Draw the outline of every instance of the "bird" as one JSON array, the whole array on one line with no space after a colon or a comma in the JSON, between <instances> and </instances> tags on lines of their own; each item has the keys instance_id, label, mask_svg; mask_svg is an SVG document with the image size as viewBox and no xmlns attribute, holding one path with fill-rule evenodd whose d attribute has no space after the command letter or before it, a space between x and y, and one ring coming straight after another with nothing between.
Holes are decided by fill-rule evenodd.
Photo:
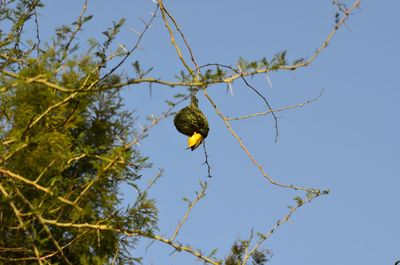
<instances>
[{"instance_id":1,"label":"bird","mask_svg":"<svg viewBox=\"0 0 400 265\"><path fill-rule=\"evenodd\" d=\"M209 127L207 119L203 112L199 108L198 104L198 100L195 95L192 95L190 104L177 112L174 118L174 124L177 130L184 135L188 136L188 149L195 150L203 141L208 135Z\"/></svg>"}]
</instances>

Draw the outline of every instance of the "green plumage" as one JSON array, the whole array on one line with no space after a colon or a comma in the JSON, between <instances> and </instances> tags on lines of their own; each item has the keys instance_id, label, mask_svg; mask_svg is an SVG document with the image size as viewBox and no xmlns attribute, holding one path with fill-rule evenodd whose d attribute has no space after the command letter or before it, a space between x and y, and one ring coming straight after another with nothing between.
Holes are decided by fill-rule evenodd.
<instances>
[{"instance_id":1,"label":"green plumage","mask_svg":"<svg viewBox=\"0 0 400 265\"><path fill-rule=\"evenodd\" d=\"M209 131L209 127L207 119L203 112L199 109L198 105L198 101L196 97L192 95L191 103L190 105L182 109L175 115L174 120L174 124L177 130L181 133L190 137L196 132L200 134L205 138L207 137Z\"/></svg>"}]
</instances>

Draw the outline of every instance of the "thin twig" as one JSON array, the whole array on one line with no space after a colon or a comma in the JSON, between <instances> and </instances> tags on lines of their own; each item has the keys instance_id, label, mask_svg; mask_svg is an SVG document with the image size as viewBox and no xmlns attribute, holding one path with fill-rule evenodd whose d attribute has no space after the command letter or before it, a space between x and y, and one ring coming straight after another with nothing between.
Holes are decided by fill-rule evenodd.
<instances>
[{"instance_id":1,"label":"thin twig","mask_svg":"<svg viewBox=\"0 0 400 265\"><path fill-rule=\"evenodd\" d=\"M186 221L188 218L191 211L196 204L206 195L207 183L205 182L203 183L201 183L201 188L202 188L200 192L198 192L196 198L192 201L190 202L184 215L180 222L178 224L174 232L170 238L169 240L173 242L179 233L183 225Z\"/></svg>"},{"instance_id":2,"label":"thin twig","mask_svg":"<svg viewBox=\"0 0 400 265\"><path fill-rule=\"evenodd\" d=\"M190 46L187 40L187 39L180 28L175 19L167 10L163 4L163 9L164 11L171 20L173 23L176 29L180 34L186 46L187 50L188 50L192 61L195 67L199 70L199 66L195 59L194 55ZM197 72L197 76L198 76L200 72L198 70Z\"/></svg>"},{"instance_id":3,"label":"thin twig","mask_svg":"<svg viewBox=\"0 0 400 265\"><path fill-rule=\"evenodd\" d=\"M322 195L324 195L328 193L326 192L317 192L313 194L315 195L313 196L308 198L295 206L290 207L290 211L282 218L278 220L274 226L267 232L263 234L259 234L260 237L258 241L254 247L244 256L242 265L245 265L248 259L253 255L256 250L258 250L262 243L266 241L281 225L289 221L289 220L294 213L301 207L309 203L318 197Z\"/></svg>"},{"instance_id":4,"label":"thin twig","mask_svg":"<svg viewBox=\"0 0 400 265\"><path fill-rule=\"evenodd\" d=\"M37 12L36 7L35 7L33 11L34 13L34 17L36 32L36 37L37 43L35 44L36 46L37 53L37 57L41 56L40 55L40 46L41 42L40 38L39 25Z\"/></svg>"},{"instance_id":5,"label":"thin twig","mask_svg":"<svg viewBox=\"0 0 400 265\"><path fill-rule=\"evenodd\" d=\"M193 69L188 65L183 57L182 53L175 40L175 37L173 32L168 22L166 15L167 13L164 7L163 2L162 0L159 0L159 4L162 16L163 19L166 27L167 27L170 37L171 42L175 49L177 53L180 60L184 66L188 71L193 78L195 78L195 74L193 73Z\"/></svg>"},{"instance_id":6,"label":"thin twig","mask_svg":"<svg viewBox=\"0 0 400 265\"><path fill-rule=\"evenodd\" d=\"M287 70L291 71L308 66L315 61L315 60L321 53L329 44L331 40L336 33L345 23L354 10L360 6L362 0L355 0L352 6L345 11L343 17L336 23L331 31L320 46L318 47L308 60L291 65L284 65L280 66L275 70ZM230 83L234 80L239 78L242 76L252 76L263 73L267 73L271 71L271 70L267 68L257 69L253 71L240 73L241 74L236 74L224 79L222 83Z\"/></svg>"},{"instance_id":7,"label":"thin twig","mask_svg":"<svg viewBox=\"0 0 400 265\"><path fill-rule=\"evenodd\" d=\"M78 33L81 29L83 24L83 17L87 10L88 4L88 0L85 0L84 5L83 3L82 9L75 23L75 29L70 36L70 37L63 49L63 53L59 62L60 64L59 68L55 69L55 72L58 72L62 65L61 62L63 62L67 57L69 49L76 37Z\"/></svg>"},{"instance_id":8,"label":"thin twig","mask_svg":"<svg viewBox=\"0 0 400 265\"><path fill-rule=\"evenodd\" d=\"M203 143L203 147L205 158L205 160L203 164L205 164L207 167L208 177L211 178L212 178L211 171L211 167L208 160L208 154L206 148L206 144L204 140Z\"/></svg>"},{"instance_id":9,"label":"thin twig","mask_svg":"<svg viewBox=\"0 0 400 265\"><path fill-rule=\"evenodd\" d=\"M254 117L260 116L264 116L269 114L273 112L274 113L280 112L292 109L299 108L303 107L318 100L322 95L323 93L323 89L320 94L317 97L310 99L307 100L302 103L287 106L275 109L262 112L254 113L247 115L238 117L228 118L227 116L227 120L230 121L242 120Z\"/></svg>"}]
</instances>

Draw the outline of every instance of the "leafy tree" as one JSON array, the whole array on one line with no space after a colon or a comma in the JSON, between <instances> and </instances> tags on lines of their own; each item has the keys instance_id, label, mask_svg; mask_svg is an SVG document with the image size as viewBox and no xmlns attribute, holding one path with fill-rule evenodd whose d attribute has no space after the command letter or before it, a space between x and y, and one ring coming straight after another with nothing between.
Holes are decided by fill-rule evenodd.
<instances>
[{"instance_id":1,"label":"leafy tree","mask_svg":"<svg viewBox=\"0 0 400 265\"><path fill-rule=\"evenodd\" d=\"M71 58L67 54L76 49L71 46L71 28L64 26L59 28L53 43L46 46L35 58L31 57L34 46L27 50L19 49L20 34L14 35L30 18L34 9L42 6L36 1L21 1L5 11L5 18L14 23L9 35L3 35L1 49L3 62L2 66L0 103L1 107L1 185L1 222L0 231L1 259L6 260L5 264L57 263L62 264L106 264L115 258L121 264L133 261L127 250L136 243L136 236L126 237L114 229L96 230L84 230L70 225L77 223L103 225L131 231L139 230L150 234L156 226L157 212L154 202L138 189L139 195L135 204L120 210L119 184L126 183L133 185L140 176L140 170L149 166L147 159L136 150L131 143L136 132L133 126L135 119L131 113L124 110L119 90L112 87L120 81L120 76L113 73L100 80L99 73L104 53L97 44L89 48L100 50L96 53L100 59L91 59L91 53ZM118 25L108 31L117 31ZM103 85L111 88L101 91ZM110 42L113 37L110 32Z\"/></svg>"},{"instance_id":2,"label":"leafy tree","mask_svg":"<svg viewBox=\"0 0 400 265\"><path fill-rule=\"evenodd\" d=\"M320 54L339 27L343 25L350 14L360 4L357 0L349 9L334 0L338 10L335 27L321 47L308 59L300 58L289 64L286 51L278 52L274 58L249 62L241 57L235 66L216 64L198 65L179 25L160 0L157 4L153 17L146 23L135 44L129 49L122 47L115 48L114 42L124 22L123 18L103 32L104 42L90 41L87 50L83 51L76 42L77 36L93 17L85 15L87 2L76 22L58 28L52 40L48 43L42 44L37 29L36 36L31 36L24 30L28 25L38 28L36 11L44 6L40 0L12 0L0 2L0 19L3 24L0 33L0 235L0 264L132 264L141 262L139 257L133 257L130 251L141 238L148 238L165 243L175 250L187 252L209 264L249 264L262 265L268 261L270 253L261 247L262 243L299 208L328 191L282 184L270 178L250 153L230 124L230 120L221 112L207 92L207 87L224 82L229 87L236 79L242 79L266 104L266 112L236 119L244 119L259 115L274 114L277 137L278 133L275 112L261 93L248 82L246 77L273 71L293 70L307 66ZM177 243L176 237L195 204L206 195L207 183L201 181L201 189L194 200L188 200L188 210L171 237L165 238L156 234L158 217L155 201L148 197L148 191L160 175L147 187L141 187L138 183L143 169L151 166L147 158L137 150L136 145L162 120L174 114L177 105L200 92L204 94L253 163L271 184L304 192L302 197L295 197L296 203L284 217L268 233L257 233L257 240L239 240L232 245L231 252L223 259L215 257L215 251L208 255L193 247ZM184 68L176 80L170 81L148 76L152 69L143 69L138 61L131 63L137 75L129 78L119 70L137 49L142 39L157 13L160 13ZM120 93L121 88L130 85L144 83L184 87L182 91L168 102L168 108L160 117L151 117L148 125L141 129L136 126L134 113L125 110ZM136 199L132 205L121 207L123 195L119 192L121 184L128 184L136 190ZM178 33L182 37L191 56L191 63L183 57L179 47L173 38ZM207 154L204 148L206 163L209 167Z\"/></svg>"}]
</instances>

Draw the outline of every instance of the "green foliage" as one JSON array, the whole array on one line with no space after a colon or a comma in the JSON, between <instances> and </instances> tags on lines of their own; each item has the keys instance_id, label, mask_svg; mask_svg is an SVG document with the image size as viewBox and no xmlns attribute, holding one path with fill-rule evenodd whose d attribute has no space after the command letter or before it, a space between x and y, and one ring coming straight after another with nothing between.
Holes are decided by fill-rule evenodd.
<instances>
[{"instance_id":1,"label":"green foliage","mask_svg":"<svg viewBox=\"0 0 400 265\"><path fill-rule=\"evenodd\" d=\"M136 185L137 196L132 205L121 207L120 184L128 183L134 185L141 176L141 170L150 166L147 159L131 143L137 133L135 129L135 117L124 108L119 90L112 87L122 79L114 73L100 79L100 69L105 66L107 50L118 32L124 21L117 22L104 33L106 40L97 51L97 59L91 51L100 45L93 41L87 53L82 55L76 54L80 48L72 43L76 33L71 25L59 27L51 44L47 44L36 57L32 57L32 46L23 51L13 49L20 41L18 30L32 17L33 9L41 6L38 2L26 1L17 1L12 9L10 4L1 16L8 19L17 32L1 36L0 49L3 70L11 72L13 76L0 74L0 217L0 264L37 264L38 256L50 264L112 264L128 264L139 263L140 259L132 257L130 251L139 240L134 231L151 234L157 225L157 209L154 201ZM73 227L79 224L105 225L105 230ZM73 25L80 27L92 17L86 16L78 19ZM133 235L128 237L120 231L132 231Z\"/></svg>"},{"instance_id":2,"label":"green foliage","mask_svg":"<svg viewBox=\"0 0 400 265\"><path fill-rule=\"evenodd\" d=\"M269 261L268 257L272 256L268 249L256 249L248 258L250 246L249 245L249 241L245 240L238 240L234 242L231 248L231 252L225 260L225 265L237 265L250 264L250 260L252 265L264 265ZM247 262L243 264L245 258Z\"/></svg>"},{"instance_id":3,"label":"green foliage","mask_svg":"<svg viewBox=\"0 0 400 265\"><path fill-rule=\"evenodd\" d=\"M140 79L144 77L148 74L153 70L153 67L148 68L150 69L145 70L142 68L139 62L139 61L136 60L132 65L136 73L138 79Z\"/></svg>"},{"instance_id":4,"label":"green foliage","mask_svg":"<svg viewBox=\"0 0 400 265\"><path fill-rule=\"evenodd\" d=\"M192 75L191 77L190 73L186 73L186 72L182 70L181 72L180 70L180 75L175 76L176 79L182 82L188 82L192 81Z\"/></svg>"},{"instance_id":5,"label":"green foliage","mask_svg":"<svg viewBox=\"0 0 400 265\"><path fill-rule=\"evenodd\" d=\"M218 66L217 66L215 71L211 70L213 69L208 69L204 72L206 73L201 74L201 81L207 83L217 82L221 80L226 77L227 72L223 70Z\"/></svg>"},{"instance_id":6,"label":"green foliage","mask_svg":"<svg viewBox=\"0 0 400 265\"><path fill-rule=\"evenodd\" d=\"M125 24L125 19L122 19L117 22L113 22L113 25L103 32L103 34L106 38L102 44L100 45L99 49L95 54L100 60L100 64L101 68L105 68L106 67L109 60L107 56L107 52L110 48L117 35L120 31L121 27Z\"/></svg>"}]
</instances>

